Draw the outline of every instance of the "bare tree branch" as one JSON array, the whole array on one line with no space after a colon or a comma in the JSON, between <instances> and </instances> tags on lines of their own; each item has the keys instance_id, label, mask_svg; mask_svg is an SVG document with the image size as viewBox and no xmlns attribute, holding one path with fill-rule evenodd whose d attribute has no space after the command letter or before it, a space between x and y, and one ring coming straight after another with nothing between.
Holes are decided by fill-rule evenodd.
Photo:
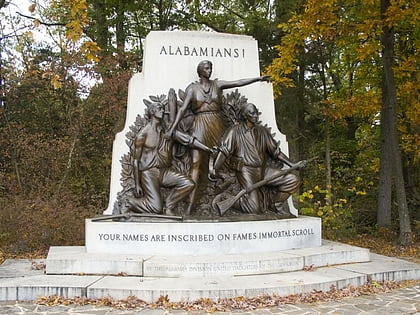
<instances>
[{"instance_id":1,"label":"bare tree branch","mask_svg":"<svg viewBox=\"0 0 420 315\"><path fill-rule=\"evenodd\" d=\"M49 26L64 26L67 24L63 23L51 23L40 21L38 22L42 25ZM19 12L17 12L15 13L21 16L32 20L36 20L36 18L34 17L28 16L21 13ZM0 0L1 1L3 0Z\"/></svg>"}]
</instances>

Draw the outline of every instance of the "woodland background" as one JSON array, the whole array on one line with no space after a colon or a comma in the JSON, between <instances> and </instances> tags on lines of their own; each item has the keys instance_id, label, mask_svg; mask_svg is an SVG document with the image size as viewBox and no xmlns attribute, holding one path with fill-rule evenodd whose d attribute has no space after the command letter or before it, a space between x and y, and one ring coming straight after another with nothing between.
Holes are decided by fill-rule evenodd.
<instances>
[{"instance_id":1,"label":"woodland background","mask_svg":"<svg viewBox=\"0 0 420 315\"><path fill-rule=\"evenodd\" d=\"M420 217L420 66L419 54L420 34L420 2L405 0L211 0L78 0L10 1L0 0L0 232L0 261L6 257L44 255L50 245L84 245L84 219L102 213L108 203L112 145L115 134L122 129L125 118L128 81L133 73L142 71L143 41L150 30L201 30L251 35L259 42L261 69L272 76L276 94L275 107L278 127L288 137L291 159L295 161L315 156L320 158L301 172L303 184L297 197L301 214L322 217L324 237L385 249L383 241L398 242L400 253L418 255L418 228Z\"/></svg>"}]
</instances>

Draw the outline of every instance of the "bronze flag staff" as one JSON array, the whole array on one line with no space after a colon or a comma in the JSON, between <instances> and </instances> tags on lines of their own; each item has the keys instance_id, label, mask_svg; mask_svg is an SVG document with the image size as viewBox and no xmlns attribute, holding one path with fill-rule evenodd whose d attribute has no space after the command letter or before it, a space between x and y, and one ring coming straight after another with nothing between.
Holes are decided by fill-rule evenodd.
<instances>
[{"instance_id":1,"label":"bronze flag staff","mask_svg":"<svg viewBox=\"0 0 420 315\"><path fill-rule=\"evenodd\" d=\"M163 219L170 219L172 220L183 221L183 217L182 216L162 215L158 214L142 213L123 213L125 214L110 215L100 216L96 217L91 220L93 222L109 220L120 219L128 220L132 218L133 217L154 218Z\"/></svg>"}]
</instances>

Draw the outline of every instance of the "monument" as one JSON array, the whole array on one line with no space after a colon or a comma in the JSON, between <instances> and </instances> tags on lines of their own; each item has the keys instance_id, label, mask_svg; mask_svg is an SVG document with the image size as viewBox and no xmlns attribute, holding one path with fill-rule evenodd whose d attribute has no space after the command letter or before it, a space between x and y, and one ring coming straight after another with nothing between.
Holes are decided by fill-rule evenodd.
<instances>
[{"instance_id":1,"label":"monument","mask_svg":"<svg viewBox=\"0 0 420 315\"><path fill-rule=\"evenodd\" d=\"M372 281L418 279L418 265L384 257L370 257L367 249L321 240L321 218L299 216L289 196L297 187L299 181L292 171L305 166L306 161L294 163L287 158L288 152L286 139L276 128L272 87L267 77L260 75L257 41L248 36L203 32L150 32L146 39L143 72L134 75L130 82L125 129L116 135L113 152L109 206L101 216L85 220L85 246L51 246L46 261L46 275L27 270L0 283L0 300L30 300L53 294L74 297L102 298L106 296L123 299L133 295L150 303L162 298L177 301L274 294L284 295L357 285Z\"/></svg>"},{"instance_id":2,"label":"monument","mask_svg":"<svg viewBox=\"0 0 420 315\"><path fill-rule=\"evenodd\" d=\"M86 221L86 247L88 252L123 254L181 255L253 253L274 250L321 246L320 218L299 217L289 197L297 188L299 181L292 171L304 166L305 160L294 164L287 158L288 150L286 138L276 128L273 93L269 77L260 75L257 41L248 36L199 32L151 32L147 38L143 72L135 75L130 82L126 126L116 137L114 145L109 206L101 217Z\"/></svg>"},{"instance_id":3,"label":"monument","mask_svg":"<svg viewBox=\"0 0 420 315\"><path fill-rule=\"evenodd\" d=\"M86 220L86 246L76 249L51 248L46 273L95 273L112 274L123 272L134 275L151 276L165 276L199 274L253 274L302 269L302 261L291 264L290 257L280 251L321 247L321 222L319 218L299 216L289 196L298 188L299 180L292 172L306 165L307 161L293 162L288 159L288 148L285 136L277 130L274 110L273 89L268 76L260 76L257 41L248 36L203 32L158 31L149 33L146 39L143 71L134 75L130 81L125 128L114 138L109 205L102 216Z\"/></svg>"}]
</instances>

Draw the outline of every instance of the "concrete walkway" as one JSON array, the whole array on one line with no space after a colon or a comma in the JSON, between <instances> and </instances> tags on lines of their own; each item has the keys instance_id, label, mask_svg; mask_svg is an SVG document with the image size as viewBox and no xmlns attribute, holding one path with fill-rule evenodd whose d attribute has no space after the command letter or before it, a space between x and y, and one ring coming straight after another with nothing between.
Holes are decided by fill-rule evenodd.
<instances>
[{"instance_id":1,"label":"concrete walkway","mask_svg":"<svg viewBox=\"0 0 420 315\"><path fill-rule=\"evenodd\" d=\"M420 314L420 284L386 293L360 296L355 298L345 298L332 302L309 304L288 304L277 307L269 308L263 308L251 311L217 312L212 314L247 314L251 315L274 314L294 314L298 315L309 314L313 315L318 314L350 315L361 314L396 314L400 315L405 314ZM136 314L153 315L176 314L180 315L187 314L201 314L205 312L199 311L172 310L156 309L148 309L120 310L108 307L87 305L88 306L77 306L73 305L67 306L62 305L54 306L47 306L28 303L12 302L0 302L0 314L90 314L94 315L98 314Z\"/></svg>"}]
</instances>

